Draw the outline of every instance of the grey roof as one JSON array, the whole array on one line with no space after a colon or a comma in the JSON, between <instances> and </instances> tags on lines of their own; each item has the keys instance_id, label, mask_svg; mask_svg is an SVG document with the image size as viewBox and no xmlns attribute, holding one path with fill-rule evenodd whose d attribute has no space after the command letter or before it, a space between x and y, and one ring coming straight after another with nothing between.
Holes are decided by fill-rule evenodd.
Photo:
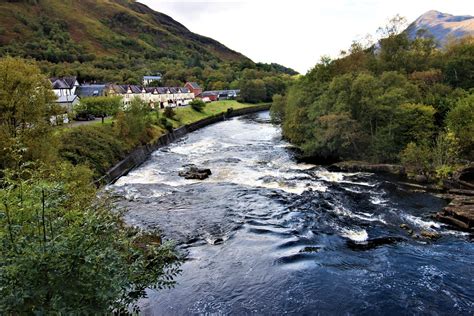
<instances>
[{"instance_id":1,"label":"grey roof","mask_svg":"<svg viewBox=\"0 0 474 316\"><path fill-rule=\"evenodd\" d=\"M69 76L71 77L64 77L60 78L54 77L49 79L53 87L53 89L72 89L77 80L78 79L74 76Z\"/></svg>"},{"instance_id":2,"label":"grey roof","mask_svg":"<svg viewBox=\"0 0 474 316\"><path fill-rule=\"evenodd\" d=\"M105 84L93 84L89 85L81 85L77 90L76 94L81 97L101 96L104 95L104 91L106 86Z\"/></svg>"},{"instance_id":3,"label":"grey roof","mask_svg":"<svg viewBox=\"0 0 474 316\"><path fill-rule=\"evenodd\" d=\"M205 97L208 96L215 95L213 96L218 96L219 94L218 92L214 91L204 91L206 92L202 92L201 96Z\"/></svg>"}]
</instances>

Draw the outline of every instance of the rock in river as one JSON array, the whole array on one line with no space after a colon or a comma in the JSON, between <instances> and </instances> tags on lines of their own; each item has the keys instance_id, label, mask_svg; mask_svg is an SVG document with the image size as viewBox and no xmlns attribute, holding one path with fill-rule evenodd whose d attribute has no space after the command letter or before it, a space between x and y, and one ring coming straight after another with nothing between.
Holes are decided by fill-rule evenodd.
<instances>
[{"instance_id":1,"label":"rock in river","mask_svg":"<svg viewBox=\"0 0 474 316\"><path fill-rule=\"evenodd\" d=\"M192 179L203 180L207 178L212 174L210 169L201 169L194 166L190 166L187 170L181 171L179 172L179 176L183 177L186 179Z\"/></svg>"}]
</instances>

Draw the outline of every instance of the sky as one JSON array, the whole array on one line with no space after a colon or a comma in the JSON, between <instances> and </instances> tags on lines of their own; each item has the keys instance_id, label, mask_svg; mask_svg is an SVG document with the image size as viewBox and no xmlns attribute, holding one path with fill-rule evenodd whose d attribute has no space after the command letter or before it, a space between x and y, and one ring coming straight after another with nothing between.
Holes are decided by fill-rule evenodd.
<instances>
[{"instance_id":1,"label":"sky","mask_svg":"<svg viewBox=\"0 0 474 316\"><path fill-rule=\"evenodd\" d=\"M408 22L414 21L417 17L429 10L435 10L456 15L474 15L474 0L396 0L392 1L370 0L241 0L138 0L155 10L167 14L195 33L210 37L258 62L275 62L294 69L303 74L311 68L324 56L337 57L341 50L347 49L354 40L363 40L369 34L376 39L378 28L387 24L388 20L398 14L405 17Z\"/></svg>"}]
</instances>

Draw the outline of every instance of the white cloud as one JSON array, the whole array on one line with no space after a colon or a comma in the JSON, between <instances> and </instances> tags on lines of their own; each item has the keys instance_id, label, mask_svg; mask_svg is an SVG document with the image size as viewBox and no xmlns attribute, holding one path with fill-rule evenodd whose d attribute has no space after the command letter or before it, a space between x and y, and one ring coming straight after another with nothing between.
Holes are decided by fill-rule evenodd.
<instances>
[{"instance_id":1,"label":"white cloud","mask_svg":"<svg viewBox=\"0 0 474 316\"><path fill-rule=\"evenodd\" d=\"M268 1L264 0L228 1L193 1L139 0L143 3L158 11L169 15L192 31L215 39L232 49L240 52L255 61L266 62L276 62L295 69L303 73L315 65L322 55L337 56L341 49L347 49L353 40L364 37L368 33L375 34L377 28L384 25L390 17L399 14L406 17L408 21L412 21L428 10L435 10L458 15L474 15L474 0L401 0L393 1L371 0L334 0L328 1L278 0Z\"/></svg>"}]
</instances>

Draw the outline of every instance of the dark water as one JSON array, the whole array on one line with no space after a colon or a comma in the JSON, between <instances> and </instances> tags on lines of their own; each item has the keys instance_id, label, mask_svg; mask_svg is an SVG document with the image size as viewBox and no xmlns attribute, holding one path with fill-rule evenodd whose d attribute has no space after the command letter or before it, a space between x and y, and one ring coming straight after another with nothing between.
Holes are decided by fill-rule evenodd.
<instances>
[{"instance_id":1,"label":"dark water","mask_svg":"<svg viewBox=\"0 0 474 316\"><path fill-rule=\"evenodd\" d=\"M268 112L219 123L191 134L181 141L155 153L147 163L110 187L125 198L120 204L129 208L126 219L129 223L162 230L166 238L176 240L182 250L189 254L175 289L149 293L149 299L142 302L143 313L151 315L226 314L422 314L474 314L474 246L466 235L450 230L431 219L430 215L445 205L444 201L372 174L329 172L321 167L296 163L287 143L282 141L279 129L269 124ZM188 164L211 168L213 175L203 182L182 179L176 173ZM435 241L413 236L399 226L406 223L417 236L424 230L438 233L441 237Z\"/></svg>"}]
</instances>

